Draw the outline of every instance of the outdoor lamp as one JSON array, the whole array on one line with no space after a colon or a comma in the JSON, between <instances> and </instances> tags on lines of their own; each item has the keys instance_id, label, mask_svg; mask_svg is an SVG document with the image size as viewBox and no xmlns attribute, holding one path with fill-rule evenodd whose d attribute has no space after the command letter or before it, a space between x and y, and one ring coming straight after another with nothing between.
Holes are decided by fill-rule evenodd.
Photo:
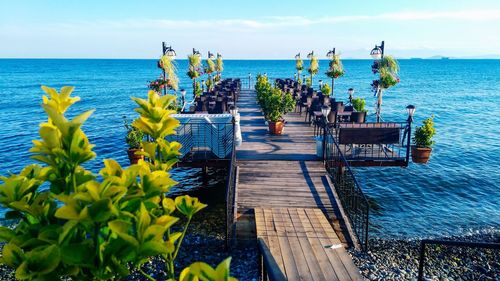
<instances>
[{"instance_id":1,"label":"outdoor lamp","mask_svg":"<svg viewBox=\"0 0 500 281\"><path fill-rule=\"evenodd\" d=\"M317 81L319 82L320 89L321 89L323 85L323 81L321 80Z\"/></svg>"},{"instance_id":2,"label":"outdoor lamp","mask_svg":"<svg viewBox=\"0 0 500 281\"><path fill-rule=\"evenodd\" d=\"M412 120L413 120L413 116L415 112L416 108L414 105L408 105L406 108L408 113L409 119Z\"/></svg>"},{"instance_id":3,"label":"outdoor lamp","mask_svg":"<svg viewBox=\"0 0 500 281\"><path fill-rule=\"evenodd\" d=\"M194 48L193 49L193 55L197 55L201 57L201 53Z\"/></svg>"},{"instance_id":4,"label":"outdoor lamp","mask_svg":"<svg viewBox=\"0 0 500 281\"><path fill-rule=\"evenodd\" d=\"M217 53L217 58L222 58L222 55L219 53Z\"/></svg>"},{"instance_id":5,"label":"outdoor lamp","mask_svg":"<svg viewBox=\"0 0 500 281\"><path fill-rule=\"evenodd\" d=\"M175 59L176 55L175 49L174 51L171 47L172 46L170 46L166 48L165 51L165 55L170 58L173 59Z\"/></svg>"},{"instance_id":6,"label":"outdoor lamp","mask_svg":"<svg viewBox=\"0 0 500 281\"><path fill-rule=\"evenodd\" d=\"M184 99L186 95L186 90L185 89L181 89L181 91L180 91L183 98Z\"/></svg>"},{"instance_id":7,"label":"outdoor lamp","mask_svg":"<svg viewBox=\"0 0 500 281\"><path fill-rule=\"evenodd\" d=\"M311 59L314 55L314 51L310 51L312 52L308 54L307 57L309 59Z\"/></svg>"},{"instance_id":8,"label":"outdoor lamp","mask_svg":"<svg viewBox=\"0 0 500 281\"><path fill-rule=\"evenodd\" d=\"M370 53L371 57L375 60L380 60L382 56L382 52L380 48L377 46L375 46L371 51Z\"/></svg>"},{"instance_id":9,"label":"outdoor lamp","mask_svg":"<svg viewBox=\"0 0 500 281\"><path fill-rule=\"evenodd\" d=\"M348 91L349 96L351 99L354 93L354 89L353 88L349 88Z\"/></svg>"},{"instance_id":10,"label":"outdoor lamp","mask_svg":"<svg viewBox=\"0 0 500 281\"><path fill-rule=\"evenodd\" d=\"M229 110L230 114L234 117L236 117L236 116L238 112L238 108L232 105L233 106L230 106Z\"/></svg>"},{"instance_id":11,"label":"outdoor lamp","mask_svg":"<svg viewBox=\"0 0 500 281\"><path fill-rule=\"evenodd\" d=\"M208 58L210 59L214 59L215 58L213 52L212 54L209 50L208 52Z\"/></svg>"},{"instance_id":12,"label":"outdoor lamp","mask_svg":"<svg viewBox=\"0 0 500 281\"><path fill-rule=\"evenodd\" d=\"M335 54L335 48L331 49L333 50L328 51L326 55L328 58L332 58Z\"/></svg>"},{"instance_id":13,"label":"outdoor lamp","mask_svg":"<svg viewBox=\"0 0 500 281\"><path fill-rule=\"evenodd\" d=\"M321 108L321 110L323 117L327 118L330 112L330 107L325 105L324 104Z\"/></svg>"},{"instance_id":14,"label":"outdoor lamp","mask_svg":"<svg viewBox=\"0 0 500 281\"><path fill-rule=\"evenodd\" d=\"M295 58L296 60L300 59L300 54L299 52L296 56L295 54Z\"/></svg>"},{"instance_id":15,"label":"outdoor lamp","mask_svg":"<svg viewBox=\"0 0 500 281\"><path fill-rule=\"evenodd\" d=\"M267 77L267 73L264 73L264 76Z\"/></svg>"}]
</instances>

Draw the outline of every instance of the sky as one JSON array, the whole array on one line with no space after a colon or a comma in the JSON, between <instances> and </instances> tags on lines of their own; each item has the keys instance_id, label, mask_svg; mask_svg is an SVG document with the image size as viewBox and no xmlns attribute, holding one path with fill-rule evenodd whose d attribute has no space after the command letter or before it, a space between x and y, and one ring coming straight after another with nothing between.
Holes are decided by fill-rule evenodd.
<instances>
[{"instance_id":1,"label":"sky","mask_svg":"<svg viewBox=\"0 0 500 281\"><path fill-rule=\"evenodd\" d=\"M386 47L385 52L401 58L416 57L428 57L438 55L457 57L500 57L500 0L385 0L369 1L361 0L289 1L263 0L231 1L212 0L208 1L142 0L0 0L0 58L157 58L161 52L161 42L165 41L175 49L179 57L185 57L194 47L204 53L208 51L219 52L227 59L292 59L297 52L305 54L312 50L325 54L332 46L346 58L369 58L369 51L384 39Z\"/></svg>"}]
</instances>

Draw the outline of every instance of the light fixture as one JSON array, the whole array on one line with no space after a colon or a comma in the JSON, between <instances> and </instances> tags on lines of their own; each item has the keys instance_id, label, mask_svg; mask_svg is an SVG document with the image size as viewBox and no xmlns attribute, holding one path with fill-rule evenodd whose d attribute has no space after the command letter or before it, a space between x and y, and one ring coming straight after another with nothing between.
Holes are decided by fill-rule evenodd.
<instances>
[{"instance_id":1,"label":"light fixture","mask_svg":"<svg viewBox=\"0 0 500 281\"><path fill-rule=\"evenodd\" d=\"M295 54L295 58L296 60L300 59L300 54L299 52L296 56Z\"/></svg>"},{"instance_id":2,"label":"light fixture","mask_svg":"<svg viewBox=\"0 0 500 281\"><path fill-rule=\"evenodd\" d=\"M413 116L415 112L416 108L414 105L409 105L406 107L408 114L409 118L412 119L413 119Z\"/></svg>"},{"instance_id":3,"label":"light fixture","mask_svg":"<svg viewBox=\"0 0 500 281\"><path fill-rule=\"evenodd\" d=\"M321 108L321 110L323 117L327 118L329 114L331 109L330 108L329 106L323 105Z\"/></svg>"},{"instance_id":4,"label":"light fixture","mask_svg":"<svg viewBox=\"0 0 500 281\"><path fill-rule=\"evenodd\" d=\"M200 58L202 56L201 53L194 48L193 49L193 55L198 55Z\"/></svg>"},{"instance_id":5,"label":"light fixture","mask_svg":"<svg viewBox=\"0 0 500 281\"><path fill-rule=\"evenodd\" d=\"M222 55L219 53L217 53L217 58L222 58Z\"/></svg>"},{"instance_id":6,"label":"light fixture","mask_svg":"<svg viewBox=\"0 0 500 281\"><path fill-rule=\"evenodd\" d=\"M309 59L311 59L314 55L314 51L310 51L312 52L308 54L307 57Z\"/></svg>"},{"instance_id":7,"label":"light fixture","mask_svg":"<svg viewBox=\"0 0 500 281\"><path fill-rule=\"evenodd\" d=\"M381 60L379 59L383 58L384 52L384 41L382 41L380 46L376 45L375 46L371 51L370 53L371 57L375 60Z\"/></svg>"},{"instance_id":8,"label":"light fixture","mask_svg":"<svg viewBox=\"0 0 500 281\"><path fill-rule=\"evenodd\" d=\"M264 76L267 77L267 73L264 73Z\"/></svg>"},{"instance_id":9,"label":"light fixture","mask_svg":"<svg viewBox=\"0 0 500 281\"><path fill-rule=\"evenodd\" d=\"M335 48L331 49L333 50L328 51L326 55L328 58L332 58L335 54Z\"/></svg>"},{"instance_id":10,"label":"light fixture","mask_svg":"<svg viewBox=\"0 0 500 281\"><path fill-rule=\"evenodd\" d=\"M183 98L185 98L186 94L186 90L185 89L181 89L180 91Z\"/></svg>"},{"instance_id":11,"label":"light fixture","mask_svg":"<svg viewBox=\"0 0 500 281\"><path fill-rule=\"evenodd\" d=\"M319 83L320 88L322 88L323 84L323 81L321 80L318 81Z\"/></svg>"},{"instance_id":12,"label":"light fixture","mask_svg":"<svg viewBox=\"0 0 500 281\"><path fill-rule=\"evenodd\" d=\"M238 112L238 108L232 105L232 106L229 107L229 111L230 113L233 117L237 117L236 116Z\"/></svg>"},{"instance_id":13,"label":"light fixture","mask_svg":"<svg viewBox=\"0 0 500 281\"><path fill-rule=\"evenodd\" d=\"M214 59L215 58L214 54L209 51L208 52L208 58L210 59Z\"/></svg>"},{"instance_id":14,"label":"light fixture","mask_svg":"<svg viewBox=\"0 0 500 281\"><path fill-rule=\"evenodd\" d=\"M347 92L348 92L349 96L352 97L354 93L354 89L353 88L349 88Z\"/></svg>"}]
</instances>

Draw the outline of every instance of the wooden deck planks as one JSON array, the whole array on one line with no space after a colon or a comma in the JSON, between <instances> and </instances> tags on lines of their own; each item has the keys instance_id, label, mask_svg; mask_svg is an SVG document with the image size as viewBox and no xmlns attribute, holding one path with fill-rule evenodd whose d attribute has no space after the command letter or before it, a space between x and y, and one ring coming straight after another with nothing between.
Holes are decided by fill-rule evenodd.
<instances>
[{"instance_id":1,"label":"wooden deck planks","mask_svg":"<svg viewBox=\"0 0 500 281\"><path fill-rule=\"evenodd\" d=\"M273 256L277 261L280 268L285 274L288 280L309 280L313 281L320 280L328 281L341 280L362 280L361 276L343 247L333 249L327 246L339 244L338 238L321 211L317 209L285 208L255 208L255 215L257 230L257 236L265 241Z\"/></svg>"},{"instance_id":2,"label":"wooden deck planks","mask_svg":"<svg viewBox=\"0 0 500 281\"><path fill-rule=\"evenodd\" d=\"M340 228L338 224L338 207L332 204L335 200L334 190L322 162L316 155L316 150L312 127L304 122L304 117L296 113L288 114L285 134L280 136L269 135L267 126L255 99L255 91L242 91L238 103L243 143L237 150L239 174L237 189L237 198L238 214L253 214L255 221L255 228L257 236L263 239L280 268L289 280L361 280L358 270L343 247L336 249L324 247L328 245L337 245L346 242L339 239ZM336 230L332 228L331 222L337 222L334 226Z\"/></svg>"}]
</instances>

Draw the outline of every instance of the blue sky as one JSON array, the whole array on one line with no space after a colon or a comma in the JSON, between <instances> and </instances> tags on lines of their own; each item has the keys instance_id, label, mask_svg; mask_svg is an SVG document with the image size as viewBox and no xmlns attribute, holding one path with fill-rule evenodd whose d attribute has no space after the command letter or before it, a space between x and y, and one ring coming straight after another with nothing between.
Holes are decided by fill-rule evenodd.
<instances>
[{"instance_id":1,"label":"blue sky","mask_svg":"<svg viewBox=\"0 0 500 281\"><path fill-rule=\"evenodd\" d=\"M285 59L292 58L295 53L313 50L324 54L331 47L336 47L345 58L369 58L368 53L375 43L386 40L386 52L401 57L426 57L434 55L457 56L462 57L500 55L500 0L478 0L472 1L454 0L423 0L417 1L393 0L363 1L359 0L339 1L275 1L271 0L231 1L212 0L208 1L178 1L88 0L84 1L58 0L0 0L0 58L157 58L161 48L161 41L168 41L182 58L194 47L203 51L221 52L225 58Z\"/></svg>"}]
</instances>

